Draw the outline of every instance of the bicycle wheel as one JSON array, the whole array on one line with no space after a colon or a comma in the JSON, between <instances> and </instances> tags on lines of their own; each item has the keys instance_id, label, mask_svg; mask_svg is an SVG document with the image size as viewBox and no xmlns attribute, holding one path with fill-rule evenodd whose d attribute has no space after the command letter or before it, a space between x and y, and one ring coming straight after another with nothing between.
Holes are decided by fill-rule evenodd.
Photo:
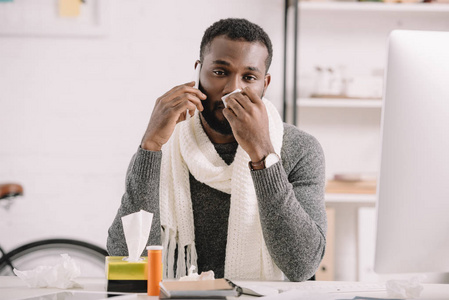
<instances>
[{"instance_id":1,"label":"bicycle wheel","mask_svg":"<svg viewBox=\"0 0 449 300\"><path fill-rule=\"evenodd\" d=\"M105 276L105 258L108 254L106 250L102 248L83 241L68 239L47 239L26 244L15 249L9 252L4 256L0 258L0 275L5 276L14 275L8 261L19 270L30 270L43 265L54 266L61 258L60 254L66 253L76 261L80 266L81 272L81 276L86 277L101 277Z\"/></svg>"}]
</instances>

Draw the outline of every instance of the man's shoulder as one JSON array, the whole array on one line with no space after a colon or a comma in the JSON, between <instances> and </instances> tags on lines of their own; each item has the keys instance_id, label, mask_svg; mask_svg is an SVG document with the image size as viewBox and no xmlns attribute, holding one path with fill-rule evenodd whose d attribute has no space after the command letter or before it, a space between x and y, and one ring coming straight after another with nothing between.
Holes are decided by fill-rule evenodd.
<instances>
[{"instance_id":1,"label":"man's shoulder","mask_svg":"<svg viewBox=\"0 0 449 300\"><path fill-rule=\"evenodd\" d=\"M324 160L324 154L321 146L317 139L312 135L304 131L293 125L284 123L284 129L283 144L281 152L281 157L283 161L285 170L288 172L300 161L304 163L314 164Z\"/></svg>"},{"instance_id":2,"label":"man's shoulder","mask_svg":"<svg viewBox=\"0 0 449 300\"><path fill-rule=\"evenodd\" d=\"M283 123L284 127L283 144L283 148L287 147L288 148L292 147L297 148L302 146L303 147L307 146L308 147L320 146L318 140L312 135L304 131L293 125L287 123Z\"/></svg>"}]
</instances>

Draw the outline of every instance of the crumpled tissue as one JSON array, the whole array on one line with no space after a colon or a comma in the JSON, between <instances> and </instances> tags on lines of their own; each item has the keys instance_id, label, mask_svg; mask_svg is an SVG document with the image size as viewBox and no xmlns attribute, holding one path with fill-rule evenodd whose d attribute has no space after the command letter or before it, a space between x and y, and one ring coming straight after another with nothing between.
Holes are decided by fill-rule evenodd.
<instances>
[{"instance_id":1,"label":"crumpled tissue","mask_svg":"<svg viewBox=\"0 0 449 300\"><path fill-rule=\"evenodd\" d=\"M67 254L61 254L60 262L53 266L39 266L34 269L26 271L20 271L14 268L14 273L26 283L28 287L37 288L53 287L62 289L77 288L82 286L73 280L78 277L79 277L81 273L79 265Z\"/></svg>"},{"instance_id":2,"label":"crumpled tissue","mask_svg":"<svg viewBox=\"0 0 449 300\"><path fill-rule=\"evenodd\" d=\"M126 260L130 262L136 262L140 260L141 255L145 248L147 243L151 228L153 216L153 214L143 210L139 210L141 211L124 216L121 218L126 242L128 250L128 257Z\"/></svg>"},{"instance_id":3,"label":"crumpled tissue","mask_svg":"<svg viewBox=\"0 0 449 300\"><path fill-rule=\"evenodd\" d=\"M400 298L398 299L418 298L423 290L422 282L425 278L425 276L415 276L407 280L387 280L386 285L387 292L389 297Z\"/></svg>"},{"instance_id":4,"label":"crumpled tissue","mask_svg":"<svg viewBox=\"0 0 449 300\"><path fill-rule=\"evenodd\" d=\"M190 281L209 280L214 280L215 278L214 272L211 270L206 272L202 272L200 276L198 273L194 272L196 268L193 264L189 269L188 274L187 276L184 276L179 279L179 281Z\"/></svg>"}]
</instances>

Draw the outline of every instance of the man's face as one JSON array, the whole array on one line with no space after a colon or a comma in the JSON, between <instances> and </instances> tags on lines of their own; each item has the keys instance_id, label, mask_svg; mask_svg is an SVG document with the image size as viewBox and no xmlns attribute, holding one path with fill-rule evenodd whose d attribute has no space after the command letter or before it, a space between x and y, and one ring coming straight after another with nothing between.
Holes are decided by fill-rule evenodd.
<instances>
[{"instance_id":1,"label":"man's face","mask_svg":"<svg viewBox=\"0 0 449 300\"><path fill-rule=\"evenodd\" d=\"M200 88L203 93L207 95L207 99L203 102L204 110L201 112L203 117L212 129L224 135L232 135L232 129L222 112L224 105L220 98L238 88L242 89L248 86L259 95L262 97L270 81L270 75L266 73L266 69L265 62L268 56L268 52L264 44L258 42L252 43L242 40L231 40L222 35L214 38L209 46L205 50L200 77Z\"/></svg>"}]
</instances>

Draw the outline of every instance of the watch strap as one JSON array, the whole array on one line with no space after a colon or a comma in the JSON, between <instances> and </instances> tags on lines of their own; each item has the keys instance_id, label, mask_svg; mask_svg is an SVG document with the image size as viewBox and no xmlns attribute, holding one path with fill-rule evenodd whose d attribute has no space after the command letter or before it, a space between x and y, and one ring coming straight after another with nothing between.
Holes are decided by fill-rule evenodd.
<instances>
[{"instance_id":1,"label":"watch strap","mask_svg":"<svg viewBox=\"0 0 449 300\"><path fill-rule=\"evenodd\" d=\"M248 165L251 171L257 170L261 170L272 166L272 165L280 160L280 159L279 155L273 152L274 153L270 153L266 156L260 161L259 162L255 162L249 161Z\"/></svg>"},{"instance_id":2,"label":"watch strap","mask_svg":"<svg viewBox=\"0 0 449 300\"><path fill-rule=\"evenodd\" d=\"M266 169L265 168L265 156L261 161L257 162L248 161L248 165L251 171L258 170Z\"/></svg>"}]
</instances>

